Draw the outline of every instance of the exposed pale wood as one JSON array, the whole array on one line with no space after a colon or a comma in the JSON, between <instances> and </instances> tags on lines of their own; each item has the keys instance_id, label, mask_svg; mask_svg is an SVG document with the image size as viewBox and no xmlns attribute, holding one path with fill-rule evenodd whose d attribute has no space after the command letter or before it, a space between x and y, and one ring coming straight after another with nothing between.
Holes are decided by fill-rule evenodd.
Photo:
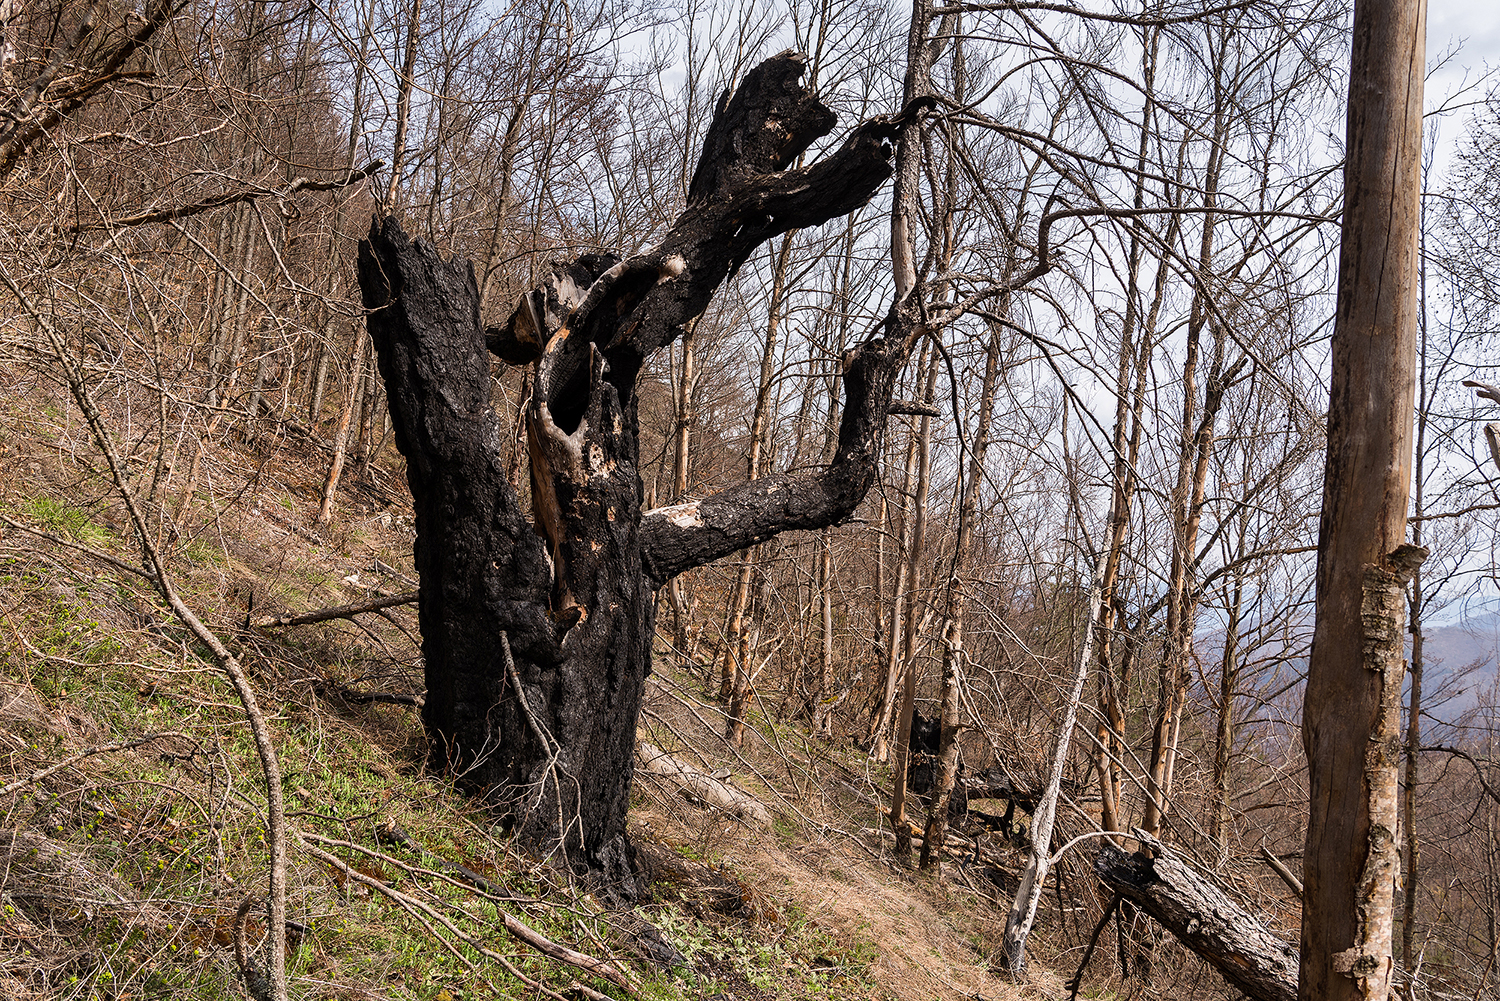
<instances>
[{"instance_id":1,"label":"exposed pale wood","mask_svg":"<svg viewBox=\"0 0 1500 1001\"><path fill-rule=\"evenodd\" d=\"M6 796L28 785L36 783L61 770L72 766L82 760L95 755L131 749L152 742L170 737L178 737L192 741L189 735L176 731L171 731L148 735L128 741L93 746L47 766L35 769L31 772L0 787L0 796Z\"/></svg>"},{"instance_id":2,"label":"exposed pale wood","mask_svg":"<svg viewBox=\"0 0 1500 1001\"><path fill-rule=\"evenodd\" d=\"M639 767L643 772L662 777L706 803L734 816L763 828L769 828L773 822L770 812L759 800L747 793L733 788L687 764L647 742L637 744L636 759Z\"/></svg>"}]
</instances>

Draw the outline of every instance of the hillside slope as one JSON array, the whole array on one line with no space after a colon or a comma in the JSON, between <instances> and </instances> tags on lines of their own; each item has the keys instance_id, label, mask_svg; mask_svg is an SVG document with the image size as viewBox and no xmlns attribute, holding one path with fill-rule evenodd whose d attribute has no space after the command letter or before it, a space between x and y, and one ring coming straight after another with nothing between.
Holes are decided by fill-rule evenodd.
<instances>
[{"instance_id":1,"label":"hillside slope","mask_svg":"<svg viewBox=\"0 0 1500 1001\"><path fill-rule=\"evenodd\" d=\"M377 465L348 483L333 526L313 528L323 452L299 439L227 434L205 457L199 488L189 498L158 491L157 506L177 511L159 540L178 590L245 666L273 732L288 809L289 967L294 998L461 998L586 987L620 996L621 989L523 945L500 927L504 912L547 939L620 964L644 997L1053 997L1062 989L1040 966L1021 984L998 978L987 965L1003 919L994 882L952 865L942 886L890 865L876 809L881 774L809 740L794 724L758 718L742 755L718 740L714 703L664 657L654 678L642 735L761 798L775 819L766 830L692 803L652 776L639 779L631 826L654 897L632 914L613 912L551 861L517 857L481 806L422 769L415 612L408 606L302 626L265 625L265 620L410 590L410 520L398 467ZM140 559L125 512L70 401L26 370L0 370L5 388L0 451L0 738L5 744L0 852L0 993L17 998L243 997L234 943L242 902L247 960L263 936L266 791L243 711L217 665L131 566ZM104 408L119 422L126 400Z\"/></svg>"}]
</instances>

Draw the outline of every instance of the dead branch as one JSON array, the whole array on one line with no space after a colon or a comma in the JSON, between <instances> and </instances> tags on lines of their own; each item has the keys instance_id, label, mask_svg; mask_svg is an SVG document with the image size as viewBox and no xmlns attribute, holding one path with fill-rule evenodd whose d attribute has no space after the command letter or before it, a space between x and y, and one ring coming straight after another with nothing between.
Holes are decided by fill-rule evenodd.
<instances>
[{"instance_id":1,"label":"dead branch","mask_svg":"<svg viewBox=\"0 0 1500 1001\"><path fill-rule=\"evenodd\" d=\"M1299 900L1304 896L1304 886L1302 882L1277 856L1262 845L1259 850L1259 854L1293 892Z\"/></svg>"},{"instance_id":2,"label":"dead branch","mask_svg":"<svg viewBox=\"0 0 1500 1001\"><path fill-rule=\"evenodd\" d=\"M78 222L62 227L61 232L78 232L131 227L185 218L216 209L269 197L281 200L301 191L318 192L338 189L352 185L372 175L384 166L384 161L376 160L362 168L350 171L343 177L325 181L316 181L305 176L297 178L283 188L248 188L215 194L189 204L155 209L126 216L120 216L87 222Z\"/></svg>"},{"instance_id":3,"label":"dead branch","mask_svg":"<svg viewBox=\"0 0 1500 1001\"><path fill-rule=\"evenodd\" d=\"M186 0L149 0L140 11L130 10L130 14L108 40L91 47L90 41L99 28L97 12L92 7L81 21L70 43L56 46L47 65L27 86L15 88L14 95L0 109L0 118L8 122L0 128L0 181L7 179L31 147L113 81L129 76L150 75L123 72L124 65L187 4ZM70 65L74 70L59 83L59 72Z\"/></svg>"},{"instance_id":4,"label":"dead branch","mask_svg":"<svg viewBox=\"0 0 1500 1001\"><path fill-rule=\"evenodd\" d=\"M421 708L425 702L424 696L400 693L366 692L357 691L344 686L326 686L327 693L347 702L357 704L392 704Z\"/></svg>"},{"instance_id":5,"label":"dead branch","mask_svg":"<svg viewBox=\"0 0 1500 1001\"><path fill-rule=\"evenodd\" d=\"M267 616L252 620L251 625L257 628L285 627L312 624L337 619L351 619L357 614L380 611L395 606L418 603L418 592L412 591L338 606L334 606L299 615Z\"/></svg>"},{"instance_id":6,"label":"dead branch","mask_svg":"<svg viewBox=\"0 0 1500 1001\"><path fill-rule=\"evenodd\" d=\"M28 775L0 787L0 796L7 795L23 787L37 782L86 758L100 754L130 749L168 737L179 737L191 740L189 735L176 731L169 731L150 735L132 740L91 747L48 766L36 769Z\"/></svg>"},{"instance_id":7,"label":"dead branch","mask_svg":"<svg viewBox=\"0 0 1500 1001\"><path fill-rule=\"evenodd\" d=\"M147 571L94 548L71 541L60 535L20 523L1 513L0 522L12 528L47 540L57 545L80 552L109 565L116 569L142 578L154 582L152 575Z\"/></svg>"},{"instance_id":8,"label":"dead branch","mask_svg":"<svg viewBox=\"0 0 1500 1001\"><path fill-rule=\"evenodd\" d=\"M267 790L266 844L270 856L268 877L269 979L271 1001L287 1001L286 962L286 825L281 773L271 732L253 688L238 659L180 597L170 575L110 431L90 389L84 371L49 318L38 311L4 267L0 265L0 282L11 292L47 344L75 403L83 414L95 444L105 460L115 488L129 515L151 582L184 627L207 648L229 680L238 697L255 744Z\"/></svg>"},{"instance_id":9,"label":"dead branch","mask_svg":"<svg viewBox=\"0 0 1500 1001\"><path fill-rule=\"evenodd\" d=\"M449 919L424 903L352 868L332 854L307 844L311 839L326 842L332 840L299 832L306 850L315 858L339 870L346 878L354 880L388 897L409 911L416 909L441 924L453 935L486 957L495 960L529 987L543 991L553 998L561 996L520 972L502 955L490 949L474 937L460 929ZM638 989L624 973L612 964L569 948L546 938L503 909L497 908L505 928L513 937L554 959L604 979L635 996L639 995ZM579 984L574 986L595 998L605 997ZM434 933L435 937L448 946L447 940Z\"/></svg>"}]
</instances>

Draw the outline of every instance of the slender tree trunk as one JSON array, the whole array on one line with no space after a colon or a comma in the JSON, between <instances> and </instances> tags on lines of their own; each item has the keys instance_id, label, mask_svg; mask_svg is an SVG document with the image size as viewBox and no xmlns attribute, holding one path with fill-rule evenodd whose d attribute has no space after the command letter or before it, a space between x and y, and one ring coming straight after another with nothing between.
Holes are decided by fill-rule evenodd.
<instances>
[{"instance_id":1,"label":"slender tree trunk","mask_svg":"<svg viewBox=\"0 0 1500 1001\"><path fill-rule=\"evenodd\" d=\"M833 733L831 728L834 679L834 647L832 581L833 576L831 532L825 529L819 536L818 544L817 599L820 616L819 672L810 715L812 735L829 739Z\"/></svg>"},{"instance_id":2,"label":"slender tree trunk","mask_svg":"<svg viewBox=\"0 0 1500 1001\"><path fill-rule=\"evenodd\" d=\"M695 323L686 329L680 341L681 360L676 397L676 432L674 446L674 470L671 503L676 504L685 501L688 488L692 426L695 417L693 407L693 395L696 379ZM689 635L691 615L686 583L681 576L673 579L668 586L669 603L673 613L673 641L680 655L691 661L694 655Z\"/></svg>"},{"instance_id":3,"label":"slender tree trunk","mask_svg":"<svg viewBox=\"0 0 1500 1001\"><path fill-rule=\"evenodd\" d=\"M1002 330L992 325L987 347L977 423L969 447L969 463L960 504L954 554L947 584L940 705L939 760L919 864L924 869L939 863L947 832L947 813L958 771L959 696L962 683L963 637L967 597L966 583L971 564L972 542L980 489L983 480L998 378Z\"/></svg>"},{"instance_id":4,"label":"slender tree trunk","mask_svg":"<svg viewBox=\"0 0 1500 1001\"><path fill-rule=\"evenodd\" d=\"M377 447L377 435L383 430L384 424L380 387L373 358L368 358L363 371L362 383L363 387L358 436L355 450L360 475L367 476Z\"/></svg>"},{"instance_id":5,"label":"slender tree trunk","mask_svg":"<svg viewBox=\"0 0 1500 1001\"><path fill-rule=\"evenodd\" d=\"M337 313L333 306L338 286L339 271L336 265L344 221L344 199L336 194L328 243L324 312L316 371L308 411L309 427L316 433L322 414L327 385L327 375L335 349ZM365 87L368 74L369 52L373 40L375 8L374 0L369 0L365 10L360 39L360 54L354 65L352 107L346 144L346 167L352 171L355 167L364 126ZM355 341L359 340L363 333L356 330ZM340 422L346 417L341 411Z\"/></svg>"},{"instance_id":6,"label":"slender tree trunk","mask_svg":"<svg viewBox=\"0 0 1500 1001\"><path fill-rule=\"evenodd\" d=\"M1420 839L1416 816L1417 791L1421 778L1421 718L1424 672L1424 646L1423 615L1425 602L1423 573L1419 566L1413 575L1409 604L1411 644L1410 683L1402 788L1403 886L1401 963L1408 974L1416 970L1416 916L1420 878ZM1423 266L1419 281L1417 406L1415 416L1415 436L1411 536L1413 545L1422 547L1424 536L1426 453L1428 424L1432 415L1427 376L1428 336L1426 305L1426 270ZM1419 236L1419 249L1425 258L1425 228L1423 224Z\"/></svg>"},{"instance_id":7,"label":"slender tree trunk","mask_svg":"<svg viewBox=\"0 0 1500 1001\"><path fill-rule=\"evenodd\" d=\"M1421 729L1420 718L1422 706L1424 662L1422 612L1423 590L1420 566L1413 575L1410 600L1412 645L1410 667L1410 684L1402 792L1401 824L1404 862L1403 879L1401 959L1404 970L1414 971L1417 960L1416 918L1418 892L1420 884L1420 839L1416 815L1417 790L1421 779ZM1421 546L1420 522L1415 522L1414 545Z\"/></svg>"},{"instance_id":8,"label":"slender tree trunk","mask_svg":"<svg viewBox=\"0 0 1500 1001\"><path fill-rule=\"evenodd\" d=\"M832 712L853 687L847 685L841 695L834 695L835 681L835 643L833 601L834 569L832 531L825 529L818 537L817 599L820 622L819 667L818 681L809 710L810 728L815 736L832 738ZM836 371L829 380L830 402L821 457L822 464L826 465L832 460L836 446L837 400L840 377ZM842 355L846 340L848 316L847 311L841 314L836 357ZM847 290L852 245L852 241L846 243L843 287Z\"/></svg>"},{"instance_id":9,"label":"slender tree trunk","mask_svg":"<svg viewBox=\"0 0 1500 1001\"><path fill-rule=\"evenodd\" d=\"M308 407L309 428L316 434L322 413L327 385L327 378L333 351L336 317L332 302L336 289L336 271L332 266L333 250L337 242L336 230L330 239L330 264L325 295L324 312L316 354L316 360Z\"/></svg>"},{"instance_id":10,"label":"slender tree trunk","mask_svg":"<svg viewBox=\"0 0 1500 1001\"><path fill-rule=\"evenodd\" d=\"M1129 679L1126 671L1116 671L1114 648L1117 618L1123 619L1120 580L1137 480L1137 469L1149 365L1155 334L1154 316L1161 299L1163 273L1158 275L1156 299L1143 322L1140 282L1144 240L1139 220L1132 228L1129 241L1125 309L1121 332L1116 381L1116 412L1113 434L1112 492L1096 639L1100 704L1096 732L1101 803L1101 826L1107 831L1124 831L1126 827L1122 765L1126 743L1126 707ZM1145 97L1138 134L1137 169L1133 205L1137 210L1144 208L1146 191L1145 167L1154 125L1154 78L1160 30L1149 30L1141 50Z\"/></svg>"},{"instance_id":11,"label":"slender tree trunk","mask_svg":"<svg viewBox=\"0 0 1500 1001\"><path fill-rule=\"evenodd\" d=\"M1393 897L1400 863L1396 842L1405 587L1426 552L1405 544L1411 459L1426 8L1424 0L1357 0L1354 17L1340 266L1334 330L1327 454L1317 576L1317 616L1304 703L1303 738L1310 772L1299 998L1303 1001L1385 1001L1391 989Z\"/></svg>"},{"instance_id":12,"label":"slender tree trunk","mask_svg":"<svg viewBox=\"0 0 1500 1001\"><path fill-rule=\"evenodd\" d=\"M913 497L917 478L918 436L913 433L908 439L901 496L906 505L894 546L895 576L887 623L884 679L872 717L869 737L872 757L884 763L890 756L891 729L897 708L897 698L904 647L904 625L907 620L905 609L911 587L908 571L910 567L911 532L914 525L915 509L909 498ZM928 367L932 361L929 353L925 353L919 367L924 383Z\"/></svg>"},{"instance_id":13,"label":"slender tree trunk","mask_svg":"<svg viewBox=\"0 0 1500 1001\"><path fill-rule=\"evenodd\" d=\"M1233 824L1231 775L1233 758L1235 695L1238 678L1239 643L1244 587L1244 573L1238 569L1234 572L1224 637L1220 669L1215 750L1212 775L1213 807L1211 832L1223 859L1228 857ZM1238 554L1243 555L1245 539L1244 524L1242 519L1240 529Z\"/></svg>"},{"instance_id":14,"label":"slender tree trunk","mask_svg":"<svg viewBox=\"0 0 1500 1001\"><path fill-rule=\"evenodd\" d=\"M233 253L238 262L238 280L231 282L232 291L226 302L228 308L222 320L227 350L223 369L215 380L214 402L225 403L237 382L244 349L248 321L250 296L249 287L253 277L255 242L251 220L253 212L247 207L240 210Z\"/></svg>"},{"instance_id":15,"label":"slender tree trunk","mask_svg":"<svg viewBox=\"0 0 1500 1001\"><path fill-rule=\"evenodd\" d=\"M368 340L363 331L355 330L348 367L349 381L345 403L340 416L333 443L333 454L325 481L317 524L327 524L332 520L334 500L342 473L347 451L349 427L357 404L365 361Z\"/></svg>"},{"instance_id":16,"label":"slender tree trunk","mask_svg":"<svg viewBox=\"0 0 1500 1001\"><path fill-rule=\"evenodd\" d=\"M1056 730L1048 781L1034 814L1031 827L1032 850L1007 917L1003 948L1008 968L1020 972L1025 966L1025 948L1051 863L1050 845L1063 774L1069 754L1072 733L1076 724L1092 654L1093 624L1099 614L1101 561L1096 559L1088 584L1087 613L1083 621L1074 676L1064 711L1064 717Z\"/></svg>"},{"instance_id":17,"label":"slender tree trunk","mask_svg":"<svg viewBox=\"0 0 1500 1001\"><path fill-rule=\"evenodd\" d=\"M381 203L382 215L393 213L399 204L402 173L406 151L411 104L411 96L414 86L414 71L421 25L422 0L411 0L407 30L403 51L402 67L398 83L398 94L392 159L386 196Z\"/></svg>"},{"instance_id":18,"label":"slender tree trunk","mask_svg":"<svg viewBox=\"0 0 1500 1001\"><path fill-rule=\"evenodd\" d=\"M774 277L750 436L747 478L754 481L761 475L772 405L771 395L774 378L782 312L794 233L788 233L783 238L775 260ZM731 677L726 735L733 747L741 745L750 689L753 653L750 634L746 621L751 581L758 559L760 547L753 547L743 553L735 590L727 647L734 652L732 672L726 657L726 678Z\"/></svg>"},{"instance_id":19,"label":"slender tree trunk","mask_svg":"<svg viewBox=\"0 0 1500 1001\"><path fill-rule=\"evenodd\" d=\"M913 311L922 291L919 286L916 246L923 153L921 116L913 113L903 125L896 148L891 223L891 257L897 310ZM911 636L902 644L903 607L914 584L915 546L905 535L922 515L914 504L903 521L905 567L898 571L897 588L892 610L886 684L872 739L872 754L884 761L889 751L886 741L895 699L895 688L903 660L903 648L914 642ZM928 37L934 9L931 0L914 0L907 41L907 59L903 90L903 108L911 109L914 101L932 96L931 67L935 53ZM910 724L909 712L901 712L907 733L898 737L897 787L890 816L897 832L897 855L907 856L910 852L909 835L904 833L905 746ZM917 445L915 438L908 450L905 498L911 498L914 455ZM906 615L906 625L912 624L912 616ZM936 365L936 359L929 356L929 364Z\"/></svg>"},{"instance_id":20,"label":"slender tree trunk","mask_svg":"<svg viewBox=\"0 0 1500 1001\"><path fill-rule=\"evenodd\" d=\"M217 403L216 390L228 351L230 325L227 321L232 284L226 268L216 265L204 320L209 326L209 345L208 370L209 388L208 401L211 406ZM224 212L220 221L217 240L214 245L220 261L232 260L237 256L231 243L231 234L237 232L238 213Z\"/></svg>"},{"instance_id":21,"label":"slender tree trunk","mask_svg":"<svg viewBox=\"0 0 1500 1001\"><path fill-rule=\"evenodd\" d=\"M1158 709L1152 744L1146 807L1142 827L1155 838L1160 835L1170 795L1181 713L1185 703L1196 609L1196 548L1215 418L1226 388L1222 383L1224 355L1224 330L1217 324L1210 376L1200 417L1197 384L1201 338L1208 321L1209 278L1212 274L1216 201L1227 128L1226 99L1216 79L1214 124L1208 162L1202 186L1205 210L1194 278L1194 294L1187 330L1182 379L1183 402L1178 455L1178 474L1171 505L1173 540L1168 590L1166 641L1159 669Z\"/></svg>"},{"instance_id":22,"label":"slender tree trunk","mask_svg":"<svg viewBox=\"0 0 1500 1001\"><path fill-rule=\"evenodd\" d=\"M911 829L906 822L904 813L910 765L910 741L918 677L917 652L919 636L918 603L914 598L919 589L921 562L924 551L932 466L931 457L932 418L925 414L921 417L918 439L918 470L917 491L914 504L914 526L906 574L913 597L907 602L907 616L904 629L902 698L897 722L891 819L896 839L896 856L904 861L911 857ZM933 399L938 366L934 356L923 395L923 404L930 407Z\"/></svg>"}]
</instances>

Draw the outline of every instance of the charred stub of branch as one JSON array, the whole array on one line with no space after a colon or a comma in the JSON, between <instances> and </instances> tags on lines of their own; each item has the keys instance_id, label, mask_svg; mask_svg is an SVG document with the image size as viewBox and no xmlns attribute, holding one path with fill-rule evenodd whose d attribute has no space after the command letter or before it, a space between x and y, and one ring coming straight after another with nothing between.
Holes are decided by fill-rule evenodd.
<instances>
[{"instance_id":1,"label":"charred stub of branch","mask_svg":"<svg viewBox=\"0 0 1500 1001\"><path fill-rule=\"evenodd\" d=\"M835 462L816 478L748 483L707 502L702 529L661 538L644 529L634 382L642 364L704 310L715 290L763 240L789 229L816 226L865 203L890 173L891 120L858 126L835 153L802 168L787 167L835 123L832 113L798 84L804 57L784 52L749 72L737 95L720 103L683 213L657 249L623 260L596 254L556 267L544 286L524 296L503 329L481 329L476 281L467 262L446 260L387 218L360 248L360 281L417 512L420 607L429 694L423 714L436 761L507 806L525 843L562 848L570 863L604 874L615 895L632 898L631 848L625 834L637 716L651 651L655 587L669 576L789 528L817 528L850 515L873 481L878 443L896 376L914 338L872 338L845 358L847 404ZM489 400L489 354L512 364L535 364L535 391L525 419L532 488L530 517L507 480ZM495 636L509 635L516 669L503 665ZM646 528L672 523L653 516Z\"/></svg>"},{"instance_id":2,"label":"charred stub of branch","mask_svg":"<svg viewBox=\"0 0 1500 1001\"><path fill-rule=\"evenodd\" d=\"M752 72L733 96L727 89L721 95L688 192L689 205L713 202L739 179L752 178L784 170L816 140L831 131L837 120L829 108L799 85L806 57L785 51Z\"/></svg>"},{"instance_id":3,"label":"charred stub of branch","mask_svg":"<svg viewBox=\"0 0 1500 1001\"><path fill-rule=\"evenodd\" d=\"M1275 936L1235 900L1158 841L1137 831L1147 850L1129 854L1107 844L1099 850L1094 863L1095 874L1113 892L1136 903L1189 948L1215 967L1227 980L1256 1001L1296 1001L1299 957L1297 948Z\"/></svg>"}]
</instances>

